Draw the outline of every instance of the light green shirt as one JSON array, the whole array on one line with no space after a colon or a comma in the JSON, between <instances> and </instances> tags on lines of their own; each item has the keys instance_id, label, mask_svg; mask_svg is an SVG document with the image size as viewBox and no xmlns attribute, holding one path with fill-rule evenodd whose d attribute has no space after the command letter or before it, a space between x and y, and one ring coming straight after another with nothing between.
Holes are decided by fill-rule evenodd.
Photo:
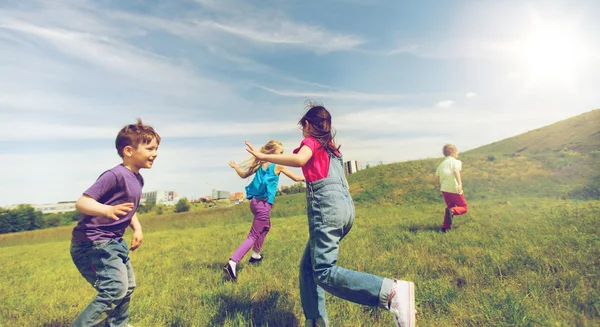
<instances>
[{"instance_id":1,"label":"light green shirt","mask_svg":"<svg viewBox=\"0 0 600 327\"><path fill-rule=\"evenodd\" d=\"M453 157L446 157L442 163L441 162L436 171L436 176L439 176L441 186L440 190L443 192L454 193L458 194L458 182L455 177L454 173L454 169L458 169L460 171L462 167L462 162Z\"/></svg>"}]
</instances>

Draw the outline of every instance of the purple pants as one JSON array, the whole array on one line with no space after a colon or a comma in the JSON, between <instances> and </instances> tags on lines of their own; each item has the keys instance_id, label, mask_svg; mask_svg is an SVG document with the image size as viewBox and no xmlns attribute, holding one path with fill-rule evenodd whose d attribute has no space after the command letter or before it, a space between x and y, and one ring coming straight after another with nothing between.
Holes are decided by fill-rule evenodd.
<instances>
[{"instance_id":1,"label":"purple pants","mask_svg":"<svg viewBox=\"0 0 600 327\"><path fill-rule=\"evenodd\" d=\"M252 227L246 240L242 242L232 255L230 259L237 263L238 263L251 248L256 252L260 253L264 240L270 229L270 215L272 204L268 203L266 199L257 199L253 198L250 202L250 208L254 216Z\"/></svg>"}]
</instances>

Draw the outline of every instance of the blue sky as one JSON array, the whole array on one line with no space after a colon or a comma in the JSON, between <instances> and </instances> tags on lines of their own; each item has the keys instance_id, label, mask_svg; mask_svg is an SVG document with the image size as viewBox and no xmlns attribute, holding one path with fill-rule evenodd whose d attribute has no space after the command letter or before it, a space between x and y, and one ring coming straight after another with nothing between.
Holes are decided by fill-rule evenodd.
<instances>
[{"instance_id":1,"label":"blue sky","mask_svg":"<svg viewBox=\"0 0 600 327\"><path fill-rule=\"evenodd\" d=\"M441 145L451 142L464 151L534 129L600 107L597 87L600 83L600 3L593 1L360 1L231 1L227 0L115 1L60 0L52 1L0 1L0 205L74 200L105 170L121 162L113 145L118 129L140 117L164 137L153 169L141 171L146 181L145 190L168 189L189 197L207 196L213 188L240 192L249 181L240 179L226 162L245 160L244 139L258 146L274 138L282 141L287 152L298 146L302 136L296 124L304 112L304 99L320 100L331 112L345 159L374 164L441 156ZM281 186L293 183L282 176Z\"/></svg>"}]
</instances>

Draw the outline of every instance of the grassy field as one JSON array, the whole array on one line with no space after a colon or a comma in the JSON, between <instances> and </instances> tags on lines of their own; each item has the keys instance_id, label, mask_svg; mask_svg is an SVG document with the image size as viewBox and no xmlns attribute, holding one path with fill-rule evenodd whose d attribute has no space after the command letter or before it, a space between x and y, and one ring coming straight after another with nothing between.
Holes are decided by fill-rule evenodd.
<instances>
[{"instance_id":1,"label":"grassy field","mask_svg":"<svg viewBox=\"0 0 600 327\"><path fill-rule=\"evenodd\" d=\"M372 167L349 176L350 189L356 202L357 216L352 232L342 241L338 265L383 276L415 281L419 326L541 326L600 326L600 113L599 109L561 122L461 154L463 177L470 212L455 218L453 231L439 233L444 206L440 193L433 185L433 176L440 159L427 159ZM238 283L225 280L222 268L231 254L247 235L252 219L247 203L227 208L195 209L184 213L144 214L140 217L145 233L144 246L131 254L138 285L132 300L130 322L135 326L302 326L304 320L299 298L298 264L308 236L303 194L278 197L272 212L272 229L265 242L263 263L255 266L244 260L240 263ZM69 256L70 226L0 236L0 326L68 326L96 293L78 273ZM389 312L328 297L328 309L332 326L393 326Z\"/></svg>"},{"instance_id":2,"label":"grassy field","mask_svg":"<svg viewBox=\"0 0 600 327\"><path fill-rule=\"evenodd\" d=\"M445 234L438 232L442 217L441 198L438 204L407 205L357 206L357 218L353 231L342 243L339 265L388 277L408 279L416 283L419 326L600 326L600 227L597 219L600 215L600 203L596 201L553 200L540 198L514 199L508 201L478 200L470 202L470 213L455 219L455 230ZM279 197L271 231L264 246L265 260L259 266L250 265L245 257L239 267L239 281L235 284L225 280L222 267L229 255L245 237L249 229L251 218L246 204L200 216L193 213L143 217L145 243L132 257L139 285L133 297L130 322L135 326L300 326L303 322L298 286L298 262L308 236L306 218L302 213L302 195ZM5 235L0 241L0 322L1 326L68 326L96 293L78 274L69 256L69 227ZM358 305L328 296L328 309L332 323L337 326L393 326L389 312ZM284 217L296 211L296 215Z\"/></svg>"}]
</instances>

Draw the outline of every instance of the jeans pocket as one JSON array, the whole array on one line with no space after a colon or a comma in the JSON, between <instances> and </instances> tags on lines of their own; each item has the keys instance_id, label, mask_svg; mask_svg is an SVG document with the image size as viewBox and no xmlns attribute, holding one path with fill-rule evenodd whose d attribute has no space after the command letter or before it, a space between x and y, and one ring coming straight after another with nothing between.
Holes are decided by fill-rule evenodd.
<instances>
[{"instance_id":1,"label":"jeans pocket","mask_svg":"<svg viewBox=\"0 0 600 327\"><path fill-rule=\"evenodd\" d=\"M98 249L98 250L106 248L106 247L112 243L113 243L117 241L114 239L110 239L108 240L102 240L92 241L92 242L94 249Z\"/></svg>"},{"instance_id":2,"label":"jeans pocket","mask_svg":"<svg viewBox=\"0 0 600 327\"><path fill-rule=\"evenodd\" d=\"M350 214L348 210L348 204L342 192L337 188L341 188L341 185L332 185L323 188L316 198L317 205L320 217L320 221L325 225L331 227L341 227L347 224Z\"/></svg>"}]
</instances>

